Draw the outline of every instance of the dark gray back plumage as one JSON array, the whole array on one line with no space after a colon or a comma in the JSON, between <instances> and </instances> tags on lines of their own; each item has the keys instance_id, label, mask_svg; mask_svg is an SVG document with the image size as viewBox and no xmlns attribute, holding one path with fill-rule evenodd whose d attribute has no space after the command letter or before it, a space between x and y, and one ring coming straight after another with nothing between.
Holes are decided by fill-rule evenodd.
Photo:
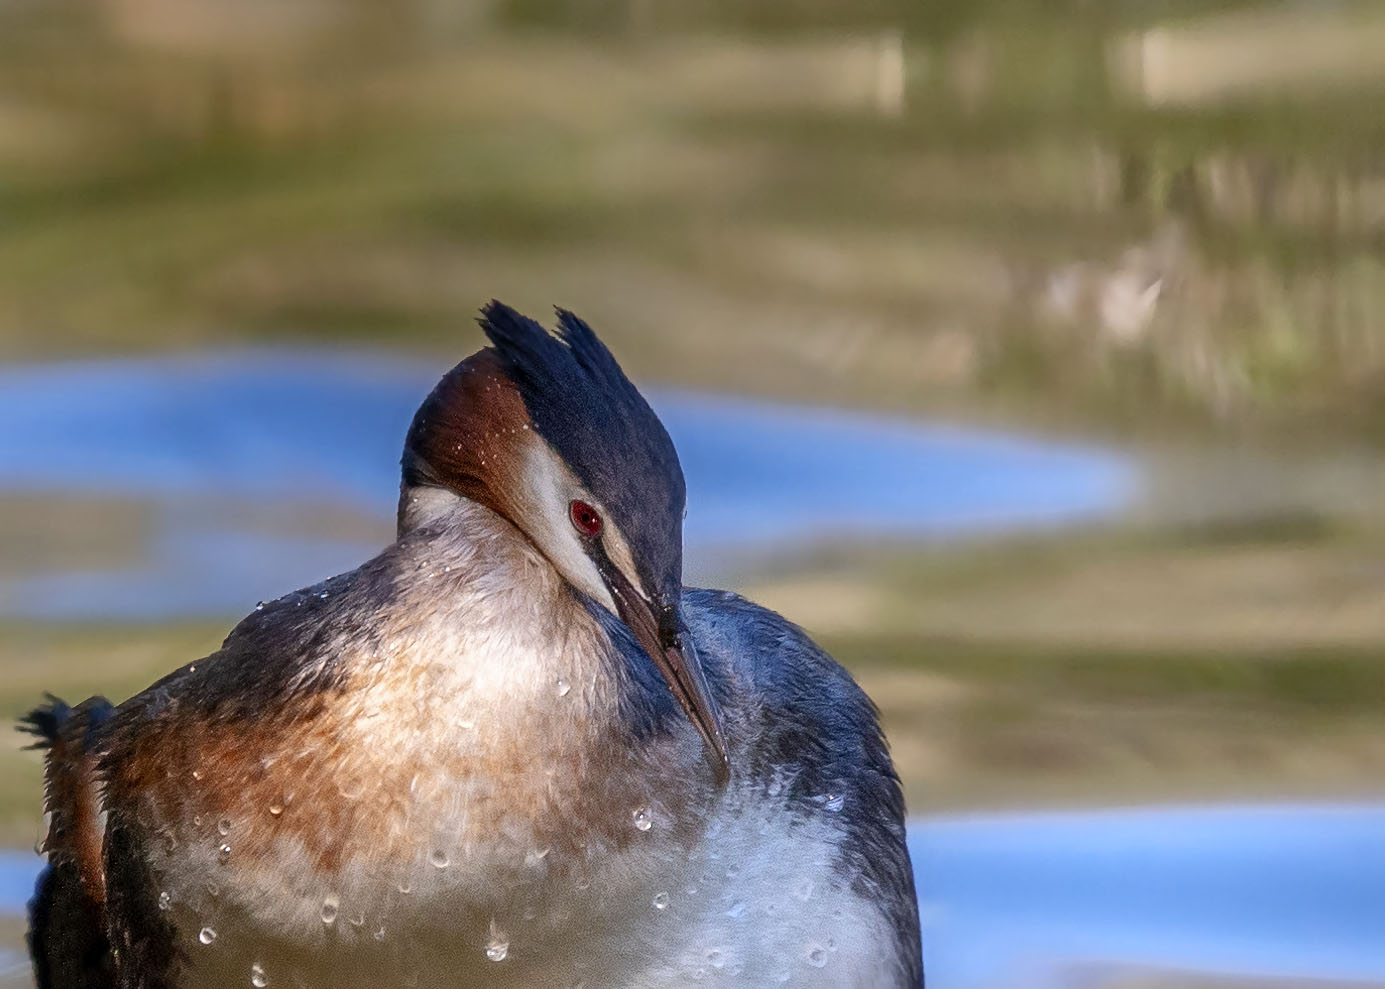
<instances>
[{"instance_id":1,"label":"dark gray back plumage","mask_svg":"<svg viewBox=\"0 0 1385 989\"><path fill-rule=\"evenodd\" d=\"M683 611L715 695L724 711L734 766L732 786L750 787L766 802L781 801L807 819L841 802L835 817L845 832L834 867L862 898L880 905L894 936L898 984L921 988L924 982L917 897L906 839L904 798L873 703L849 674L799 627L778 614L729 592L688 588L683 594Z\"/></svg>"}]
</instances>

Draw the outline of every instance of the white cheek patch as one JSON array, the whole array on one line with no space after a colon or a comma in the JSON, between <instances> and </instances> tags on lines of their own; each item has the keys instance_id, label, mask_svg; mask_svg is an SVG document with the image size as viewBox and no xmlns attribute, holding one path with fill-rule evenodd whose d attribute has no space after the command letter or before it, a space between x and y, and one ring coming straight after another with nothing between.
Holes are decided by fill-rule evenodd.
<instances>
[{"instance_id":1,"label":"white cheek patch","mask_svg":"<svg viewBox=\"0 0 1385 989\"><path fill-rule=\"evenodd\" d=\"M564 577L574 586L615 613L616 605L595 564L587 554L581 541L569 518L569 503L575 497L591 500L569 470L545 442L530 431L530 440L524 452L521 489L516 500L516 510L520 517L515 520Z\"/></svg>"}]
</instances>

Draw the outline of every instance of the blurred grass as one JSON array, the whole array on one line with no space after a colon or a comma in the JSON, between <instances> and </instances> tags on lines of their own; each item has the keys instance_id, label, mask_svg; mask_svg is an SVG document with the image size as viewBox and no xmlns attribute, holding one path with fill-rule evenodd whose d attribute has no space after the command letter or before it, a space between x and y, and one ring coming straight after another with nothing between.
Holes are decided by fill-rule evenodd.
<instances>
[{"instance_id":1,"label":"blurred grass","mask_svg":"<svg viewBox=\"0 0 1385 989\"><path fill-rule=\"evenodd\" d=\"M25 924L18 916L0 916L0 989L31 989L33 983L25 941Z\"/></svg>"},{"instance_id":2,"label":"blurred grass","mask_svg":"<svg viewBox=\"0 0 1385 989\"><path fill-rule=\"evenodd\" d=\"M1165 106L1123 89L1117 43L1162 22L1217 33L1221 10L1255 7L1276 32L1272 5L1158 1L1114 9L992 1L929 7L881 1L849 12L818 5L538 2L484 5L443 23L384 23L359 4L297 49L242 50L212 34L185 51L131 40L72 4L6 21L29 29L0 44L0 214L0 355L38 357L259 341L366 342L456 353L477 304L496 294L539 312L555 301L590 315L644 379L900 409L1049 417L1095 429L1144 430L1221 422L1278 432L1285 420L1379 437L1378 381L1385 379L1381 147L1385 129L1374 107L1385 77ZM1100 307L1124 278L1163 286L1151 324ZM877 105L875 74L898 43L901 105ZM1346 4L1320 22L1374 24L1369 6ZM1135 344L1115 344L1102 320L1135 319ZM1170 226L1186 232L1175 248L1134 263Z\"/></svg>"},{"instance_id":3,"label":"blurred grass","mask_svg":"<svg viewBox=\"0 0 1385 989\"><path fill-rule=\"evenodd\" d=\"M799 562L749 580L749 595L801 621L855 674L878 702L914 811L963 807L1163 800L1357 796L1378 793L1385 753L1379 726L1385 718L1385 635L1380 624L1385 588L1378 533L1291 517L1217 527L1038 538L930 552L879 549Z\"/></svg>"}]
</instances>

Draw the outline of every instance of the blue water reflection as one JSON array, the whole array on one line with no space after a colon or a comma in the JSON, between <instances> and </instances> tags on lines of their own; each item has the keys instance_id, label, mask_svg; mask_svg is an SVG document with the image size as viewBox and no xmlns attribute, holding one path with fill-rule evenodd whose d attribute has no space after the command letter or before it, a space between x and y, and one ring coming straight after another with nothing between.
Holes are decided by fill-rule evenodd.
<instances>
[{"instance_id":1,"label":"blue water reflection","mask_svg":"<svg viewBox=\"0 0 1385 989\"><path fill-rule=\"evenodd\" d=\"M0 579L0 613L50 617L151 617L228 613L360 563L386 538L397 492L399 448L412 412L440 373L440 365L379 356L260 351L18 367L0 373L0 491L139 499L152 505L150 532L136 564L116 570L44 570ZM1132 498L1139 472L1129 458L1108 451L978 430L682 392L654 392L653 400L679 447L690 491L686 533L691 579L738 555L817 537L928 536L1061 523L1117 511ZM255 520L294 507L338 506L379 522L370 532L335 535L269 532Z\"/></svg>"},{"instance_id":2,"label":"blue water reflection","mask_svg":"<svg viewBox=\"0 0 1385 989\"><path fill-rule=\"evenodd\" d=\"M1060 986L1078 984L1081 975L1111 964L1231 975L1385 982L1385 807L1381 806L1214 807L962 817L916 821L911 837L926 919L926 944L937 986Z\"/></svg>"}]
</instances>

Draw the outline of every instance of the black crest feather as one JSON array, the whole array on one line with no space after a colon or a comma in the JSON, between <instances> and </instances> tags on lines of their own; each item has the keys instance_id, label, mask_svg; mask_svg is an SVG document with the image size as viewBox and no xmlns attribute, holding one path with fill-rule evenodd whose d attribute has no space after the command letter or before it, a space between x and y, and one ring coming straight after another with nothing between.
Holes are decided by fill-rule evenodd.
<instances>
[{"instance_id":1,"label":"black crest feather","mask_svg":"<svg viewBox=\"0 0 1385 989\"><path fill-rule=\"evenodd\" d=\"M479 323L495 350L507 375L518 389L536 430L615 517L649 583L661 591L676 591L681 583L681 533L685 494L684 479L673 443L656 415L591 328L573 313L558 308L558 327L553 333L499 301L484 306Z\"/></svg>"},{"instance_id":2,"label":"black crest feather","mask_svg":"<svg viewBox=\"0 0 1385 989\"><path fill-rule=\"evenodd\" d=\"M45 704L34 709L18 720L18 730L35 737L36 741L26 748L45 749L57 742L61 728L71 714L71 708L63 701L50 693L45 693Z\"/></svg>"}]
</instances>

